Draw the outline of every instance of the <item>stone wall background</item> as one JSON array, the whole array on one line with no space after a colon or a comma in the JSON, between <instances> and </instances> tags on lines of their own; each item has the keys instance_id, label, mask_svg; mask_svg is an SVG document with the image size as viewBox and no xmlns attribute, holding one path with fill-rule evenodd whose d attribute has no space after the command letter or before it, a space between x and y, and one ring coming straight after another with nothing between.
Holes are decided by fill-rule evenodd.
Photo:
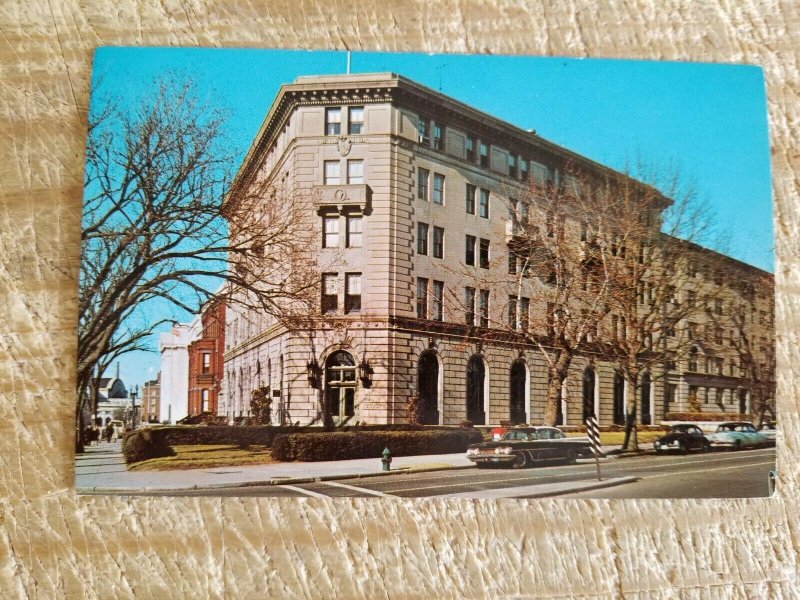
<instances>
[{"instance_id":1,"label":"stone wall background","mask_svg":"<svg viewBox=\"0 0 800 600\"><path fill-rule=\"evenodd\" d=\"M375 1L338 2L169 0L52 0L48 2L5 1L0 6L0 324L0 595L5 598L261 598L265 597L384 598L476 597L789 598L799 593L800 520L797 509L799 444L800 352L800 248L798 200L798 88L799 6L791 0L574 0L540 3L525 0ZM763 65L767 80L774 173L780 417L785 437L778 453L780 496L771 500L668 501L422 501L77 497L73 489L72 402L83 151L92 49L99 45L137 45L318 48L401 51L472 52L742 62Z\"/></svg>"}]
</instances>

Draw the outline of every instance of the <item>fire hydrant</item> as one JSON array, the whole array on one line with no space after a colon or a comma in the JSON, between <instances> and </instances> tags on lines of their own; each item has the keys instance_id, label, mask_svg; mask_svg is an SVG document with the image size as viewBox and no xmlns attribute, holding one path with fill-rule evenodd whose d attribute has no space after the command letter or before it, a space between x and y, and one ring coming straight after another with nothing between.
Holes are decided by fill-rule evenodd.
<instances>
[{"instance_id":1,"label":"fire hydrant","mask_svg":"<svg viewBox=\"0 0 800 600\"><path fill-rule=\"evenodd\" d=\"M382 465L382 471L389 471L392 460L391 456L390 451L388 447L383 450L382 454L383 458L381 459Z\"/></svg>"}]
</instances>

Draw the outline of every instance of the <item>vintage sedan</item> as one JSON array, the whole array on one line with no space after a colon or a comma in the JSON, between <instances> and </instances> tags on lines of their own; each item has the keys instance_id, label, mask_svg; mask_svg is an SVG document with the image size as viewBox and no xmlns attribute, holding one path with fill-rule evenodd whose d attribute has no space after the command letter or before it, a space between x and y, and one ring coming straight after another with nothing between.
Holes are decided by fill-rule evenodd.
<instances>
[{"instance_id":1,"label":"vintage sedan","mask_svg":"<svg viewBox=\"0 0 800 600\"><path fill-rule=\"evenodd\" d=\"M759 431L760 434L767 438L769 445L775 445L777 440L777 425L773 422L767 422L765 421L762 425Z\"/></svg>"},{"instance_id":2,"label":"vintage sedan","mask_svg":"<svg viewBox=\"0 0 800 600\"><path fill-rule=\"evenodd\" d=\"M578 456L592 456L591 444L587 438L568 438L559 429L552 427L534 426L536 427L519 427L506 431L500 440L470 445L465 455L479 467L502 466L510 466L516 468L528 467L539 461L565 461L570 464L574 463Z\"/></svg>"},{"instance_id":3,"label":"vintage sedan","mask_svg":"<svg viewBox=\"0 0 800 600\"><path fill-rule=\"evenodd\" d=\"M710 450L710 444L701 430L697 425L690 423L680 423L672 426L668 432L654 441L654 448L657 454L668 451L676 451L681 453L685 453L692 450L697 451L706 452Z\"/></svg>"},{"instance_id":4,"label":"vintage sedan","mask_svg":"<svg viewBox=\"0 0 800 600\"><path fill-rule=\"evenodd\" d=\"M736 421L734 422L726 422L719 424L715 433L710 434L706 437L712 445L716 447L727 447L737 450L748 447L762 447L767 446L769 442L767 438L759 433L750 422Z\"/></svg>"}]
</instances>

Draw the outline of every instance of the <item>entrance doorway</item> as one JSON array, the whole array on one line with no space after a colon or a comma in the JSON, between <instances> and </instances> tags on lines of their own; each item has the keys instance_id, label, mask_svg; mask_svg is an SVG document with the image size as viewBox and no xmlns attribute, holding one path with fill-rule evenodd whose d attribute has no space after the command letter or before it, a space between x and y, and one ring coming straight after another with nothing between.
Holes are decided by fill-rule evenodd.
<instances>
[{"instance_id":1,"label":"entrance doorway","mask_svg":"<svg viewBox=\"0 0 800 600\"><path fill-rule=\"evenodd\" d=\"M510 410L509 419L512 425L521 424L527 422L526 403L527 374L525 365L522 360L517 360L512 365L510 373L509 395L510 399Z\"/></svg>"},{"instance_id":2,"label":"entrance doorway","mask_svg":"<svg viewBox=\"0 0 800 600\"><path fill-rule=\"evenodd\" d=\"M355 362L351 354L345 351L336 351L326 361L325 386L328 406L332 416L338 417L342 420L354 416L354 404L356 381Z\"/></svg>"},{"instance_id":3,"label":"entrance doorway","mask_svg":"<svg viewBox=\"0 0 800 600\"><path fill-rule=\"evenodd\" d=\"M648 372L643 374L641 384L641 425L650 425L652 422L651 407L651 378Z\"/></svg>"},{"instance_id":4,"label":"entrance doorway","mask_svg":"<svg viewBox=\"0 0 800 600\"><path fill-rule=\"evenodd\" d=\"M622 425L625 423L624 404L624 399L625 381L623 375L618 371L616 371L614 376L613 395L613 422L617 425Z\"/></svg>"},{"instance_id":5,"label":"entrance doorway","mask_svg":"<svg viewBox=\"0 0 800 600\"><path fill-rule=\"evenodd\" d=\"M422 424L431 425L439 424L439 412L438 408L439 394L439 365L438 360L434 352L430 351L425 351L420 357L418 365L418 395L420 406L420 420Z\"/></svg>"},{"instance_id":6,"label":"entrance doorway","mask_svg":"<svg viewBox=\"0 0 800 600\"><path fill-rule=\"evenodd\" d=\"M587 367L584 372L583 376L582 421L585 423L588 417L594 415L595 383L595 375L594 371L591 367Z\"/></svg>"},{"instance_id":7,"label":"entrance doorway","mask_svg":"<svg viewBox=\"0 0 800 600\"><path fill-rule=\"evenodd\" d=\"M466 405L467 419L476 425L485 425L486 419L484 406L485 394L484 388L485 380L485 368L483 360L480 356L476 355L470 358L467 367L467 398Z\"/></svg>"}]
</instances>

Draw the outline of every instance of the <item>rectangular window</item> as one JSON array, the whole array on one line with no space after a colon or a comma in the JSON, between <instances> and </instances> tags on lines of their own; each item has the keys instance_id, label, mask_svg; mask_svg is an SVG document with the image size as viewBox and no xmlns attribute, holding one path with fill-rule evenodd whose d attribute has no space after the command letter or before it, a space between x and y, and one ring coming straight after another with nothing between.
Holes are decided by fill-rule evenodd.
<instances>
[{"instance_id":1,"label":"rectangular window","mask_svg":"<svg viewBox=\"0 0 800 600\"><path fill-rule=\"evenodd\" d=\"M480 166L485 167L489 167L489 154L488 145L481 141L479 145L480 156L479 160Z\"/></svg>"},{"instance_id":2,"label":"rectangular window","mask_svg":"<svg viewBox=\"0 0 800 600\"><path fill-rule=\"evenodd\" d=\"M552 178L550 169L546 166L537 162L531 161L530 164L530 170L534 183L538 186L543 187L551 183Z\"/></svg>"},{"instance_id":3,"label":"rectangular window","mask_svg":"<svg viewBox=\"0 0 800 600\"><path fill-rule=\"evenodd\" d=\"M508 256L508 273L512 275L517 275L517 256L514 252L510 250Z\"/></svg>"},{"instance_id":4,"label":"rectangular window","mask_svg":"<svg viewBox=\"0 0 800 600\"><path fill-rule=\"evenodd\" d=\"M419 199L427 201L428 199L428 185L430 172L426 169L422 168L418 168L418 177L417 194Z\"/></svg>"},{"instance_id":5,"label":"rectangular window","mask_svg":"<svg viewBox=\"0 0 800 600\"><path fill-rule=\"evenodd\" d=\"M357 135L363 133L364 127L364 107L349 107L348 122L348 133L350 134Z\"/></svg>"},{"instance_id":6,"label":"rectangular window","mask_svg":"<svg viewBox=\"0 0 800 600\"><path fill-rule=\"evenodd\" d=\"M335 313L338 309L338 291L337 284L338 274L334 273L326 273L322 275L322 299L321 308L323 314L328 314Z\"/></svg>"},{"instance_id":7,"label":"rectangular window","mask_svg":"<svg viewBox=\"0 0 800 600\"><path fill-rule=\"evenodd\" d=\"M362 217L359 215L355 216L350 214L346 219L346 225L347 229L346 234L346 246L349 248L356 248L362 246Z\"/></svg>"},{"instance_id":8,"label":"rectangular window","mask_svg":"<svg viewBox=\"0 0 800 600\"><path fill-rule=\"evenodd\" d=\"M476 237L470 235L466 235L465 256L465 261L466 265L470 266L474 266L475 264Z\"/></svg>"},{"instance_id":9,"label":"rectangular window","mask_svg":"<svg viewBox=\"0 0 800 600\"><path fill-rule=\"evenodd\" d=\"M445 176L441 174L434 173L433 181L433 185L432 200L434 204L444 205L444 194Z\"/></svg>"},{"instance_id":10,"label":"rectangular window","mask_svg":"<svg viewBox=\"0 0 800 600\"><path fill-rule=\"evenodd\" d=\"M341 108L327 108L325 114L325 135L340 135L341 131Z\"/></svg>"},{"instance_id":11,"label":"rectangular window","mask_svg":"<svg viewBox=\"0 0 800 600\"><path fill-rule=\"evenodd\" d=\"M479 249L480 253L479 258L479 264L481 268L488 269L489 267L489 240L484 239L480 239Z\"/></svg>"},{"instance_id":12,"label":"rectangular window","mask_svg":"<svg viewBox=\"0 0 800 600\"><path fill-rule=\"evenodd\" d=\"M443 126L438 123L433 123L433 148L437 150L443 150Z\"/></svg>"},{"instance_id":13,"label":"rectangular window","mask_svg":"<svg viewBox=\"0 0 800 600\"><path fill-rule=\"evenodd\" d=\"M345 275L346 286L345 284L345 313L361 312L361 273L349 273Z\"/></svg>"},{"instance_id":14,"label":"rectangular window","mask_svg":"<svg viewBox=\"0 0 800 600\"><path fill-rule=\"evenodd\" d=\"M339 244L339 218L337 214L336 216L325 216L323 220L324 233L323 240L323 248L336 248Z\"/></svg>"},{"instance_id":15,"label":"rectangular window","mask_svg":"<svg viewBox=\"0 0 800 600\"><path fill-rule=\"evenodd\" d=\"M483 218L489 218L489 190L481 188L479 196L479 216Z\"/></svg>"},{"instance_id":16,"label":"rectangular window","mask_svg":"<svg viewBox=\"0 0 800 600\"><path fill-rule=\"evenodd\" d=\"M517 176L517 157L513 154L508 154L508 173L509 177L516 178Z\"/></svg>"},{"instance_id":17,"label":"rectangular window","mask_svg":"<svg viewBox=\"0 0 800 600\"><path fill-rule=\"evenodd\" d=\"M527 331L529 324L530 298L522 297L520 300L519 311L519 315L520 327L522 331Z\"/></svg>"},{"instance_id":18,"label":"rectangular window","mask_svg":"<svg viewBox=\"0 0 800 600\"><path fill-rule=\"evenodd\" d=\"M474 163L476 158L475 151L475 139L473 136L467 135L465 141L465 146L466 160Z\"/></svg>"},{"instance_id":19,"label":"rectangular window","mask_svg":"<svg viewBox=\"0 0 800 600\"><path fill-rule=\"evenodd\" d=\"M479 290L479 311L480 327L489 327L489 290Z\"/></svg>"},{"instance_id":20,"label":"rectangular window","mask_svg":"<svg viewBox=\"0 0 800 600\"><path fill-rule=\"evenodd\" d=\"M444 229L439 227L433 226L433 257L441 259L443 255Z\"/></svg>"},{"instance_id":21,"label":"rectangular window","mask_svg":"<svg viewBox=\"0 0 800 600\"><path fill-rule=\"evenodd\" d=\"M348 160L347 164L348 168L347 179L349 184L364 184L364 167L363 160Z\"/></svg>"},{"instance_id":22,"label":"rectangular window","mask_svg":"<svg viewBox=\"0 0 800 600\"><path fill-rule=\"evenodd\" d=\"M338 160L334 161L324 161L324 185L339 185L341 180L340 173L340 164Z\"/></svg>"},{"instance_id":23,"label":"rectangular window","mask_svg":"<svg viewBox=\"0 0 800 600\"><path fill-rule=\"evenodd\" d=\"M523 181L528 181L529 177L528 164L528 160L521 158L519 159L520 179Z\"/></svg>"},{"instance_id":24,"label":"rectangular window","mask_svg":"<svg viewBox=\"0 0 800 600\"><path fill-rule=\"evenodd\" d=\"M202 373L210 373L211 353L202 353Z\"/></svg>"},{"instance_id":25,"label":"rectangular window","mask_svg":"<svg viewBox=\"0 0 800 600\"><path fill-rule=\"evenodd\" d=\"M433 281L432 308L432 319L439 321L443 321L443 307L444 283L440 281Z\"/></svg>"},{"instance_id":26,"label":"rectangular window","mask_svg":"<svg viewBox=\"0 0 800 600\"><path fill-rule=\"evenodd\" d=\"M474 215L476 208L476 187L470 184L466 184L466 213Z\"/></svg>"},{"instance_id":27,"label":"rectangular window","mask_svg":"<svg viewBox=\"0 0 800 600\"><path fill-rule=\"evenodd\" d=\"M417 318L424 319L428 319L428 307L427 303L428 285L428 278L417 278L417 291L416 295L417 309Z\"/></svg>"},{"instance_id":28,"label":"rectangular window","mask_svg":"<svg viewBox=\"0 0 800 600\"><path fill-rule=\"evenodd\" d=\"M475 288L469 287L465 287L465 294L464 298L465 310L465 320L467 325L474 326L475 320Z\"/></svg>"},{"instance_id":29,"label":"rectangular window","mask_svg":"<svg viewBox=\"0 0 800 600\"><path fill-rule=\"evenodd\" d=\"M209 389L201 389L201 412L208 412L209 408Z\"/></svg>"},{"instance_id":30,"label":"rectangular window","mask_svg":"<svg viewBox=\"0 0 800 600\"><path fill-rule=\"evenodd\" d=\"M518 308L518 298L515 296L509 296L508 305L508 325L510 329L515 330L518 328L517 310Z\"/></svg>"},{"instance_id":31,"label":"rectangular window","mask_svg":"<svg viewBox=\"0 0 800 600\"><path fill-rule=\"evenodd\" d=\"M429 134L429 123L427 119L419 117L418 122L418 141L426 145L430 143Z\"/></svg>"},{"instance_id":32,"label":"rectangular window","mask_svg":"<svg viewBox=\"0 0 800 600\"><path fill-rule=\"evenodd\" d=\"M417 241L417 253L420 255L428 255L428 237L429 225L426 223L418 222Z\"/></svg>"}]
</instances>

